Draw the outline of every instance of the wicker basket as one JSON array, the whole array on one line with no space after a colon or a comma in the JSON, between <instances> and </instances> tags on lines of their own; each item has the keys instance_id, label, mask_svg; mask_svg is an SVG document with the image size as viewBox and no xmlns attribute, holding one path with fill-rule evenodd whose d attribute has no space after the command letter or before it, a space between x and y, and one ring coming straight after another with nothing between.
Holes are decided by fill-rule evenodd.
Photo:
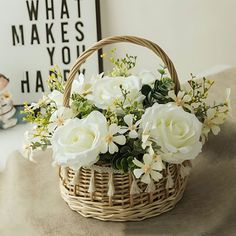
<instances>
[{"instance_id":1,"label":"wicker basket","mask_svg":"<svg viewBox=\"0 0 236 236\"><path fill-rule=\"evenodd\" d=\"M166 169L162 171L163 177L160 181L155 183L155 190L151 192L146 190L147 186L134 178L133 173L122 173L107 166L97 164L89 168L82 168L76 172L70 168L60 167L59 175L60 177L60 188L62 197L68 204L71 209L76 211L86 217L91 217L106 221L138 221L161 214L172 209L178 201L182 198L186 185L187 177L182 174L182 167L190 166L191 162L187 161L180 165L172 164L167 164ZM101 40L82 54L77 60L70 72L67 82L64 95L64 105L69 107L69 99L71 91L72 82L80 67L90 55L104 46L112 43L127 42L143 46L151 50L162 59L168 70L172 79L175 83L175 92L179 90L179 83L176 71L173 64L169 58L159 46L152 42L144 39L131 36L116 36ZM139 190L134 193L134 187Z\"/></svg>"}]
</instances>

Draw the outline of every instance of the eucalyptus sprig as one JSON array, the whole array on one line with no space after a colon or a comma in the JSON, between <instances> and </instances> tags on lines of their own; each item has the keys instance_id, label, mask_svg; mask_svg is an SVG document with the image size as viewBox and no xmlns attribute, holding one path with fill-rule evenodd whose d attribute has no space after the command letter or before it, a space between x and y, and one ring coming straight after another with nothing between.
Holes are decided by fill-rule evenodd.
<instances>
[{"instance_id":1,"label":"eucalyptus sprig","mask_svg":"<svg viewBox=\"0 0 236 236\"><path fill-rule=\"evenodd\" d=\"M168 96L168 92L174 88L174 85L173 80L167 77L163 77L163 78L154 82L154 86L152 88L151 86L146 84L142 86L142 91L141 89L142 94L146 97L144 101L143 102L144 107L149 107L153 105L153 104L157 102L157 103L164 104L170 102L171 100Z\"/></svg>"}]
</instances>

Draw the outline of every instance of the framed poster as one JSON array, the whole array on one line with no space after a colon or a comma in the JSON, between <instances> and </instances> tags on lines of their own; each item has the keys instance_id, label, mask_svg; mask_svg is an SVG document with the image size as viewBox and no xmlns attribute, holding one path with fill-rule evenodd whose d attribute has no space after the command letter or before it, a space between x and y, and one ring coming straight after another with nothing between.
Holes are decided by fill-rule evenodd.
<instances>
[{"instance_id":1,"label":"framed poster","mask_svg":"<svg viewBox=\"0 0 236 236\"><path fill-rule=\"evenodd\" d=\"M100 11L99 0L16 0L12 1L0 1L0 72L10 79L8 90L12 93L14 102L17 106L26 102L30 103L37 100L41 97L43 92L47 92L46 83L50 70L54 65L58 65L65 79L71 67L77 58L83 51L101 38ZM82 72L89 76L102 70L102 63L98 55L94 55L83 65Z\"/></svg>"}]
</instances>

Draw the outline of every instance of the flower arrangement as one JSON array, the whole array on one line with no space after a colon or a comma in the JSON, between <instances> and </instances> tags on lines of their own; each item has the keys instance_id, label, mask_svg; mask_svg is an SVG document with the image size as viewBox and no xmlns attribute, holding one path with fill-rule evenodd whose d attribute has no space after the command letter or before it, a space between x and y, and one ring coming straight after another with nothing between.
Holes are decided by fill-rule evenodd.
<instances>
[{"instance_id":1,"label":"flower arrangement","mask_svg":"<svg viewBox=\"0 0 236 236\"><path fill-rule=\"evenodd\" d=\"M54 163L77 170L83 167L90 167L95 164L105 163L124 173L131 172L142 182L149 185L155 181L159 181L163 177L162 172L166 167L166 163L180 164L187 160L193 160L202 151L202 146L211 131L215 136L220 130L219 126L226 120L230 108L229 99L229 89L225 101L210 103L207 98L210 89L214 82L205 78L196 80L193 75L187 86L181 88L177 95L174 90L174 82L169 78L165 67L161 66L158 71L159 77L150 71L144 71L136 75L131 73L136 64L137 57L128 55L121 59L116 59L115 50L112 50L110 60L113 64L113 70L106 74L100 74L87 79L82 73L73 81L70 99L70 108L63 106L63 95L65 87L65 82L57 66L53 69L48 80L48 85L52 92L46 95L37 103L25 106L24 112L26 116L25 120L36 124L32 131L27 132L24 150L27 157L32 160L33 151L40 149L44 150L48 147L52 147ZM104 53L101 57L108 57Z\"/></svg>"}]
</instances>

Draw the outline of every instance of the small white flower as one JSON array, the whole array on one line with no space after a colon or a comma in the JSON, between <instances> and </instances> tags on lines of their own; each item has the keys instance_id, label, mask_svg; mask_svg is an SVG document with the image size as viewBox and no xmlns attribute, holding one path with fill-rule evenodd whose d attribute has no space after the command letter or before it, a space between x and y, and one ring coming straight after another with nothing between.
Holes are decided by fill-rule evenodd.
<instances>
[{"instance_id":1,"label":"small white flower","mask_svg":"<svg viewBox=\"0 0 236 236\"><path fill-rule=\"evenodd\" d=\"M31 106L30 104L29 109L35 110L40 108L44 105L46 105L50 103L50 98L44 94L42 95L44 96L40 99L39 100L37 103L33 103L35 102L31 103Z\"/></svg>"},{"instance_id":2,"label":"small white flower","mask_svg":"<svg viewBox=\"0 0 236 236\"><path fill-rule=\"evenodd\" d=\"M204 121L203 126L203 130L202 132L206 137L211 130L213 134L216 135L220 132L220 128L219 125L223 124L225 120L226 117L221 113L219 115L216 110L217 109L208 109L207 112L207 117Z\"/></svg>"},{"instance_id":3,"label":"small white flower","mask_svg":"<svg viewBox=\"0 0 236 236\"><path fill-rule=\"evenodd\" d=\"M116 125L118 124L111 124L108 129L108 131L104 138L105 141L101 152L104 153L106 153L108 150L110 154L115 154L113 153L118 152L118 147L115 143L119 144L120 145L124 145L126 143L126 139L124 135L116 135L116 134L121 132L121 130L119 126Z\"/></svg>"},{"instance_id":4,"label":"small white flower","mask_svg":"<svg viewBox=\"0 0 236 236\"><path fill-rule=\"evenodd\" d=\"M138 133L137 130L139 125L141 121L142 120L137 121L134 125L133 122L134 116L133 114L129 114L124 117L124 122L126 123L128 127L121 127L121 133L123 134L129 131L129 137L133 139L137 138L138 137Z\"/></svg>"},{"instance_id":5,"label":"small white flower","mask_svg":"<svg viewBox=\"0 0 236 236\"><path fill-rule=\"evenodd\" d=\"M148 154L144 154L143 159L144 163L138 161L135 157L133 161L136 166L141 167L138 169L134 169L134 174L136 178L140 178L141 176L141 181L149 185L153 178L153 180L158 181L163 177L161 173L160 172L163 168L163 164L161 159L160 156L156 155L151 147Z\"/></svg>"},{"instance_id":6,"label":"small white flower","mask_svg":"<svg viewBox=\"0 0 236 236\"><path fill-rule=\"evenodd\" d=\"M74 117L73 111L69 108L65 107L61 107L52 114L49 121L48 129L51 133L53 131L60 126L64 125L66 120L70 119Z\"/></svg>"},{"instance_id":7,"label":"small white flower","mask_svg":"<svg viewBox=\"0 0 236 236\"><path fill-rule=\"evenodd\" d=\"M53 90L53 92L51 92L48 96L51 100L55 102L55 103L58 108L63 106L63 95L60 91L56 90Z\"/></svg>"},{"instance_id":8,"label":"small white flower","mask_svg":"<svg viewBox=\"0 0 236 236\"><path fill-rule=\"evenodd\" d=\"M191 99L190 95L187 94L183 91L179 91L177 95L177 97L174 90L172 90L168 92L168 96L173 99L177 106L180 106L185 107L191 111L192 111L192 107L188 104L189 101L190 103Z\"/></svg>"}]
</instances>

